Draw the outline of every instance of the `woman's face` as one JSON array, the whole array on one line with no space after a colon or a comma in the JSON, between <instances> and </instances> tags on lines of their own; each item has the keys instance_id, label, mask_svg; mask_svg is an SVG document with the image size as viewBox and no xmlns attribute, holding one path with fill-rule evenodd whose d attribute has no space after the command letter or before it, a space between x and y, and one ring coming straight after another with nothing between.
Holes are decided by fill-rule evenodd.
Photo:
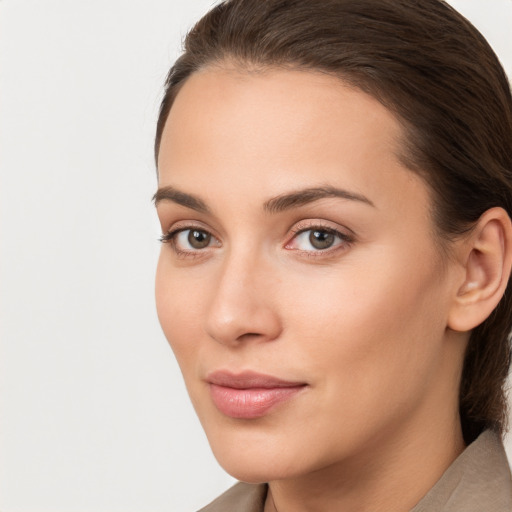
<instances>
[{"instance_id":1,"label":"woman's face","mask_svg":"<svg viewBox=\"0 0 512 512\"><path fill-rule=\"evenodd\" d=\"M210 69L193 74L178 94L164 130L159 157L159 191L155 200L164 238L156 277L156 298L160 322L181 367L190 396L218 461L234 476L245 481L265 481L307 474L338 462L352 460L377 447L390 446L428 429L443 403L455 408L458 373L455 351L447 341L447 319L453 287L451 263L440 258L431 218L429 190L421 179L403 166L399 158L401 129L395 117L375 99L321 73L284 70L260 72Z\"/></svg>"}]
</instances>

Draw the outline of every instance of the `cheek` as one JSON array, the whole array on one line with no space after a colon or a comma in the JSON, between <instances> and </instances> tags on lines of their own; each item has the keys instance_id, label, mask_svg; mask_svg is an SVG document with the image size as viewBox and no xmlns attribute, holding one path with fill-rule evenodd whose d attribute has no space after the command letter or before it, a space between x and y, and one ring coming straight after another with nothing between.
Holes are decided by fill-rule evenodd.
<instances>
[{"instance_id":1,"label":"cheek","mask_svg":"<svg viewBox=\"0 0 512 512\"><path fill-rule=\"evenodd\" d=\"M158 318L164 333L183 371L186 361L192 356L197 344L198 328L204 313L201 300L205 293L197 293L198 286L204 286L204 282L198 283L190 282L191 278L187 273L176 269L170 263L163 247L160 256L157 268L155 284L155 296Z\"/></svg>"},{"instance_id":2,"label":"cheek","mask_svg":"<svg viewBox=\"0 0 512 512\"><path fill-rule=\"evenodd\" d=\"M332 377L330 385L334 388L353 389L359 396L366 390L368 397L384 387L402 387L405 379L411 386L420 385L423 377L428 376L440 352L445 325L445 315L442 297L442 283L437 265L431 264L420 268L399 254L388 253L385 258L386 266L382 267L382 260L361 259L360 264L341 266L335 275L318 275L308 281L303 273L290 287L287 307L291 328L300 335L302 358L309 361L317 374L321 375L328 369ZM293 289L302 291L292 293Z\"/></svg>"}]
</instances>

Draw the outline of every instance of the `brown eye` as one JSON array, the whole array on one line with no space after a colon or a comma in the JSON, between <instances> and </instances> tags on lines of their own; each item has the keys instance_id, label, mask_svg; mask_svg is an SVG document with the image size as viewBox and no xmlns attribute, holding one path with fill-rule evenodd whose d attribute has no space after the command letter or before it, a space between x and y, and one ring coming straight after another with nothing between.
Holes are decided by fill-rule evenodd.
<instances>
[{"instance_id":1,"label":"brown eye","mask_svg":"<svg viewBox=\"0 0 512 512\"><path fill-rule=\"evenodd\" d=\"M335 240L335 234L326 231L316 230L311 230L309 236L309 241L312 247L319 250L326 249L330 247L334 244Z\"/></svg>"},{"instance_id":2,"label":"brown eye","mask_svg":"<svg viewBox=\"0 0 512 512\"><path fill-rule=\"evenodd\" d=\"M207 232L195 229L189 229L187 239L189 246L195 249L202 249L208 247L211 241L211 234Z\"/></svg>"},{"instance_id":3,"label":"brown eye","mask_svg":"<svg viewBox=\"0 0 512 512\"><path fill-rule=\"evenodd\" d=\"M286 244L285 248L310 253L310 255L317 254L320 258L320 255L330 253L330 249L343 248L348 249L354 241L352 237L335 229L321 226L311 226L313 227L298 230L293 238Z\"/></svg>"}]
</instances>

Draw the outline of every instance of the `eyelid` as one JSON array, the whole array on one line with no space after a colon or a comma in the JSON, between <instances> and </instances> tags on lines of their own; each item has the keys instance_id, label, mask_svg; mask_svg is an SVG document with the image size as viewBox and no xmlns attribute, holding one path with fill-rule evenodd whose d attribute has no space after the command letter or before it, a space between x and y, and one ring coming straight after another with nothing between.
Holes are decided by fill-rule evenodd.
<instances>
[{"instance_id":1,"label":"eyelid","mask_svg":"<svg viewBox=\"0 0 512 512\"><path fill-rule=\"evenodd\" d=\"M302 221L297 224L290 230L292 234L288 239L284 247L287 249L306 254L310 257L324 257L331 253L346 249L356 241L355 233L350 229L346 227L341 227L337 224L333 225L331 222L319 219L310 219L312 220ZM341 241L334 246L323 249L310 249L312 250L300 249L291 247L292 242L297 239L297 237L303 233L314 230L323 231L333 234Z\"/></svg>"},{"instance_id":2,"label":"eyelid","mask_svg":"<svg viewBox=\"0 0 512 512\"><path fill-rule=\"evenodd\" d=\"M316 229L328 231L339 235L345 238L355 239L355 233L349 228L345 226L340 226L339 224L324 220L325 219L307 219L299 222L293 226L290 230L291 234L294 236L302 232Z\"/></svg>"},{"instance_id":3,"label":"eyelid","mask_svg":"<svg viewBox=\"0 0 512 512\"><path fill-rule=\"evenodd\" d=\"M169 236L181 231L184 231L190 229L194 229L207 232L217 239L219 239L219 237L213 229L209 226L200 221L196 220L189 219L185 219L169 223L169 227L166 229L162 227L163 232L160 239L167 239Z\"/></svg>"},{"instance_id":4,"label":"eyelid","mask_svg":"<svg viewBox=\"0 0 512 512\"><path fill-rule=\"evenodd\" d=\"M164 233L159 238L159 242L170 244L174 252L180 257L200 257L210 249L222 246L219 238L212 229L197 221L180 221L175 223ZM209 234L215 243L209 245L201 249L181 249L178 245L176 241L178 235L183 232L194 230L201 231Z\"/></svg>"}]
</instances>

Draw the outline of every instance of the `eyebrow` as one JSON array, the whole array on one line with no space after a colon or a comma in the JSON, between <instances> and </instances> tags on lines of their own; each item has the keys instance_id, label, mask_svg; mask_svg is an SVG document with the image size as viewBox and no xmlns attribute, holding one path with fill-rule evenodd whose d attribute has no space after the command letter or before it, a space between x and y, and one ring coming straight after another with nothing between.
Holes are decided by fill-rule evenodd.
<instances>
[{"instance_id":1,"label":"eyebrow","mask_svg":"<svg viewBox=\"0 0 512 512\"><path fill-rule=\"evenodd\" d=\"M203 213L211 213L205 202L199 198L195 196L178 190L171 186L166 186L158 189L152 199L156 207L161 201L171 201L180 205L197 211Z\"/></svg>"},{"instance_id":2,"label":"eyebrow","mask_svg":"<svg viewBox=\"0 0 512 512\"><path fill-rule=\"evenodd\" d=\"M280 195L265 202L263 208L267 212L273 214L301 206L326 198L340 198L348 200L361 202L373 207L375 206L371 200L360 194L330 186L323 186L303 189L293 192ZM171 186L166 186L158 189L152 198L156 207L162 201L167 200L202 213L211 213L209 208L203 200L193 195L178 190Z\"/></svg>"},{"instance_id":3,"label":"eyebrow","mask_svg":"<svg viewBox=\"0 0 512 512\"><path fill-rule=\"evenodd\" d=\"M373 207L375 207L374 203L363 195L334 187L329 186L308 188L285 194L278 196L267 201L264 205L265 212L273 213L277 213L317 201L326 198L340 198L348 200L361 202Z\"/></svg>"}]
</instances>

